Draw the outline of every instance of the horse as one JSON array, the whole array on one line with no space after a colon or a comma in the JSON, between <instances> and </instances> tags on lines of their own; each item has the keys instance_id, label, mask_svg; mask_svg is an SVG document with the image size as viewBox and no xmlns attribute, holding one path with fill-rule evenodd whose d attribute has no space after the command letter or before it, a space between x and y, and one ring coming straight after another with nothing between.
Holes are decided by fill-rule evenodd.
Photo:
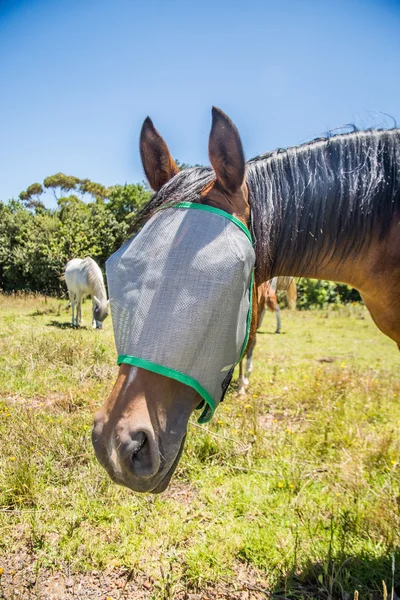
<instances>
[{"instance_id":1,"label":"horse","mask_svg":"<svg viewBox=\"0 0 400 600\"><path fill-rule=\"evenodd\" d=\"M278 291L284 291L286 294L288 306L289 310L294 310L296 308L297 296L297 289L296 282L294 277L282 277L275 277L269 282L273 291L276 293ZM280 335L281 327L280 309L278 302L275 310L277 322L277 327L275 333ZM263 315L260 322L258 326L260 328L262 321Z\"/></svg>"},{"instance_id":2,"label":"horse","mask_svg":"<svg viewBox=\"0 0 400 600\"><path fill-rule=\"evenodd\" d=\"M266 311L275 312L277 319L277 329L275 333L280 333L280 328L281 324L280 319L279 307L276 294L276 288L274 290L270 282L263 282L257 289L257 311L258 315L257 330L260 328ZM243 368L244 357L240 360L239 367L239 371L238 384L239 388L238 393L241 395L245 395L247 387L249 383L249 377L253 369L252 359L253 353L256 343L256 336L254 336L251 344L248 345L245 352L246 360L246 369Z\"/></svg>"},{"instance_id":3,"label":"horse","mask_svg":"<svg viewBox=\"0 0 400 600\"><path fill-rule=\"evenodd\" d=\"M69 261L65 268L64 277L68 290L72 312L72 327L79 327L81 323L81 312L82 300L84 296L90 294L92 298L92 310L93 320L92 325L93 329L101 329L103 322L108 314L108 302L102 273L100 268L96 262L90 257L85 257L84 259L76 258ZM74 310L76 304L76 314L74 319Z\"/></svg>"},{"instance_id":4,"label":"horse","mask_svg":"<svg viewBox=\"0 0 400 600\"><path fill-rule=\"evenodd\" d=\"M277 323L275 334L280 334L281 328L281 324L280 309L276 294L277 291L284 291L287 296L288 307L292 310L296 308L297 292L297 288L295 278L291 277L275 277L270 281L262 283L257 289L257 310L258 316L257 331L261 328L262 322L266 311L275 312ZM239 363L239 371L238 384L239 388L238 392L241 396L245 394L246 387L249 383L249 377L253 369L253 353L256 343L256 336L254 336L252 343L246 348L246 366L245 371L243 368L244 356Z\"/></svg>"},{"instance_id":5,"label":"horse","mask_svg":"<svg viewBox=\"0 0 400 600\"><path fill-rule=\"evenodd\" d=\"M154 221L164 207L184 202L197 203L237 219L252 233L255 256L255 286L278 276L308 277L342 282L358 289L376 325L400 347L400 129L356 131L317 139L301 145L262 154L246 163L239 133L230 119L214 106L209 141L209 156L212 168L203 167L179 171L165 142L148 117L144 122L140 138L140 151L145 174L155 194L139 216L136 226ZM175 378L152 371L145 367L134 366L122 360L116 382L105 404L95 415L92 439L97 458L115 482L140 492L159 493L166 489L183 451L189 417L203 399L194 387ZM249 345L254 337L258 320L256 295L254 293ZM163 310L163 297L157 297L158 309ZM175 337L177 344L182 333L178 330ZM157 260L150 252L147 261Z\"/></svg>"}]
</instances>

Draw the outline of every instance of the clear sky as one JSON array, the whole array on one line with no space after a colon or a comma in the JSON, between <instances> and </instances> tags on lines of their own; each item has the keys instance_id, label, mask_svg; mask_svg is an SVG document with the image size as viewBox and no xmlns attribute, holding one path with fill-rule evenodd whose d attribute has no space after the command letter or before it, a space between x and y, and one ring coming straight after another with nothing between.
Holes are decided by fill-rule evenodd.
<instances>
[{"instance_id":1,"label":"clear sky","mask_svg":"<svg viewBox=\"0 0 400 600\"><path fill-rule=\"evenodd\" d=\"M383 123L380 112L392 114L400 122L400 0L238 0L205 0L198 2L175 0L0 0L0 200L9 200L31 184L59 171L109 185L143 180L137 140L143 120L149 114L167 142L174 157L184 162L206 164L211 105L222 108L239 127L247 158L279 146L296 145L344 123L355 122L363 127ZM50 195L45 203L53 205Z\"/></svg>"}]
</instances>

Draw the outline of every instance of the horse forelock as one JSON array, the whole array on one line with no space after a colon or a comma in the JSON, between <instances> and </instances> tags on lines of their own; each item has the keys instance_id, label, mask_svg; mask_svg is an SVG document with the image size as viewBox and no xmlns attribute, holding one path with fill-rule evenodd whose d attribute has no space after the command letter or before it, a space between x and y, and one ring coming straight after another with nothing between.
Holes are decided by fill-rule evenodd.
<instances>
[{"instance_id":1,"label":"horse forelock","mask_svg":"<svg viewBox=\"0 0 400 600\"><path fill-rule=\"evenodd\" d=\"M201 193L205 186L215 177L214 172L210 167L192 167L194 168L185 169L181 171L176 175L157 192L140 212L137 217L133 225L133 232L141 226L160 208L169 206L183 201L197 203L201 203Z\"/></svg>"}]
</instances>

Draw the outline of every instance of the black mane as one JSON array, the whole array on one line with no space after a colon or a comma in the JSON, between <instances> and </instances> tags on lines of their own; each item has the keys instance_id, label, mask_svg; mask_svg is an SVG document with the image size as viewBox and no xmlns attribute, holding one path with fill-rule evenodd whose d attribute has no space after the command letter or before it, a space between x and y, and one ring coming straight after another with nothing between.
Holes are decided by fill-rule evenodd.
<instances>
[{"instance_id":1,"label":"black mane","mask_svg":"<svg viewBox=\"0 0 400 600\"><path fill-rule=\"evenodd\" d=\"M252 213L252 232L256 243L257 269L269 277L282 272L284 262L286 274L310 274L319 265L333 258L342 260L359 250L370 241L373 230L378 236L383 237L391 225L395 211L400 211L400 129L357 131L317 140L288 149L275 151L251 160L248 164L247 175Z\"/></svg>"}]
</instances>

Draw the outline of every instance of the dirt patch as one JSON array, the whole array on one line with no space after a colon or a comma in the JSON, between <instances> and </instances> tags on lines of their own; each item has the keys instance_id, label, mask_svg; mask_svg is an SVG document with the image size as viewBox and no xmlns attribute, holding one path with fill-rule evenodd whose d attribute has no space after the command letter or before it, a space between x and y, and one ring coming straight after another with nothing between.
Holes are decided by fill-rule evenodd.
<instances>
[{"instance_id":1,"label":"dirt patch","mask_svg":"<svg viewBox=\"0 0 400 600\"><path fill-rule=\"evenodd\" d=\"M175 480L167 489L163 494L163 498L171 499L185 505L189 506L194 500L198 494L198 491L194 485L181 482Z\"/></svg>"},{"instance_id":2,"label":"dirt patch","mask_svg":"<svg viewBox=\"0 0 400 600\"><path fill-rule=\"evenodd\" d=\"M69 393L55 392L46 394L46 396L38 395L27 397L17 394L0 394L0 399L14 406L20 406L31 410L43 412L50 412L53 414L62 414L75 412L89 406L85 399L84 388L79 395L73 395L70 391Z\"/></svg>"},{"instance_id":3,"label":"dirt patch","mask_svg":"<svg viewBox=\"0 0 400 600\"><path fill-rule=\"evenodd\" d=\"M70 395L63 393L50 393L45 396L38 395L36 396L27 398L18 394L0 394L1 399L13 405L18 405L37 410L47 408L55 409L56 408L65 411L65 405L70 399Z\"/></svg>"},{"instance_id":4,"label":"dirt patch","mask_svg":"<svg viewBox=\"0 0 400 600\"><path fill-rule=\"evenodd\" d=\"M39 562L29 562L29 558L19 556L2 562L3 573L1 579L0 598L6 600L29 599L44 600L121 600L131 598L138 600L143 600L148 597L149 591L153 587L152 583L144 580L139 580L123 571L114 570L96 571L89 573L71 573L67 565L63 570L54 571L47 568L41 568Z\"/></svg>"},{"instance_id":5,"label":"dirt patch","mask_svg":"<svg viewBox=\"0 0 400 600\"><path fill-rule=\"evenodd\" d=\"M266 585L259 573L240 563L237 565L235 582L224 581L212 586L207 586L202 590L189 589L182 583L170 582L168 576L156 581L149 580L142 574L124 569L108 569L86 573L72 573L67 565L59 571L41 567L39 561L33 561L28 554L20 555L1 560L0 595L1 600L119 600L148 600L152 598L159 598L175 600L261 600L275 595L268 593Z\"/></svg>"}]
</instances>

